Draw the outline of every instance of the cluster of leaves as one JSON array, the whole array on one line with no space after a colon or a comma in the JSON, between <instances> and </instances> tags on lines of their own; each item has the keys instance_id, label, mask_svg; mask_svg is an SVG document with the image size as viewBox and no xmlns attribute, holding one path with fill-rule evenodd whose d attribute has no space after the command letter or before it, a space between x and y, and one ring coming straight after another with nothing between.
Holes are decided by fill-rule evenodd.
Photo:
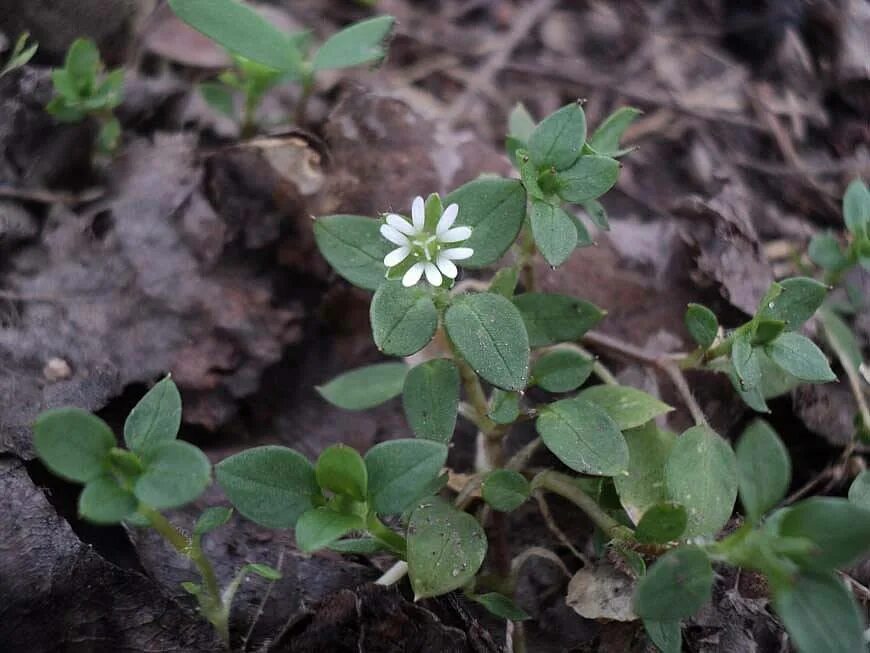
<instances>
[{"instance_id":1,"label":"cluster of leaves","mask_svg":"<svg viewBox=\"0 0 870 653\"><path fill-rule=\"evenodd\" d=\"M321 71L377 63L386 56L384 44L390 33L395 19L389 16L382 16L355 23L333 35L314 50L312 34L308 30L286 35L248 6L235 0L170 0L169 5L178 17L228 50L234 60L234 68L219 75L216 81L201 85L202 96L215 108L232 118L236 119L235 92L242 92L244 107L241 122L244 133L253 131L255 113L264 95L276 85L291 82L301 84L303 94L297 115L301 115L306 101L313 88L316 74Z\"/></svg>"},{"instance_id":2,"label":"cluster of leaves","mask_svg":"<svg viewBox=\"0 0 870 653\"><path fill-rule=\"evenodd\" d=\"M202 577L202 583L184 582L183 587L197 598L202 614L212 622L225 642L229 641L228 628L229 608L236 590L246 574L253 573L274 581L281 575L266 565L254 563L245 565L225 590L219 591L212 567L202 552L201 541L204 535L230 521L232 510L225 507L208 508L198 519L189 537L170 525L159 511L182 506L198 498L211 482L211 464L203 452L193 445L177 439L181 421L182 407L180 395L173 381L168 377L159 382L140 400L127 417L124 427L124 439L127 449L117 448L115 435L104 421L91 413L75 408L61 408L42 412L34 426L34 446L41 461L58 476L85 485L78 502L79 515L91 522L104 525L123 523L138 527L151 526L194 563Z\"/></svg>"},{"instance_id":3,"label":"cluster of leaves","mask_svg":"<svg viewBox=\"0 0 870 653\"><path fill-rule=\"evenodd\" d=\"M1 77L25 65L31 60L38 50L38 44L34 43L28 44L29 32L24 32L19 37L14 44L11 52L5 64L0 67L0 77Z\"/></svg>"},{"instance_id":4,"label":"cluster of leaves","mask_svg":"<svg viewBox=\"0 0 870 653\"><path fill-rule=\"evenodd\" d=\"M118 146L122 127L112 111L122 102L124 74L121 68L105 72L97 47L91 39L80 38L73 42L66 55L64 67L52 70L54 96L45 109L60 122L78 122L88 117L95 118L99 122L98 149L105 153L111 152Z\"/></svg>"},{"instance_id":5,"label":"cluster of leaves","mask_svg":"<svg viewBox=\"0 0 870 653\"><path fill-rule=\"evenodd\" d=\"M808 253L810 259L830 275L828 279L832 283L838 281L847 270L857 264L870 271L870 191L863 181L856 179L849 184L843 199L843 215L846 228L850 238L847 244L844 248L837 237L831 232L815 236L810 242Z\"/></svg>"}]
</instances>

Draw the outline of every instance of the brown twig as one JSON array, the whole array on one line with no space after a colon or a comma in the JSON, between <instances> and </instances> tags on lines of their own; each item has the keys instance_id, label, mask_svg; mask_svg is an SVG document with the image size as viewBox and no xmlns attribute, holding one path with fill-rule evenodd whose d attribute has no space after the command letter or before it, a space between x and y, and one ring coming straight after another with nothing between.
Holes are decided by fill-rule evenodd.
<instances>
[{"instance_id":1,"label":"brown twig","mask_svg":"<svg viewBox=\"0 0 870 653\"><path fill-rule=\"evenodd\" d=\"M101 198L105 195L105 190L100 188L92 188L79 193L69 193L36 188L16 188L8 186L0 186L0 198L5 198L36 202L46 204L60 204L73 206L79 204L91 202Z\"/></svg>"}]
</instances>

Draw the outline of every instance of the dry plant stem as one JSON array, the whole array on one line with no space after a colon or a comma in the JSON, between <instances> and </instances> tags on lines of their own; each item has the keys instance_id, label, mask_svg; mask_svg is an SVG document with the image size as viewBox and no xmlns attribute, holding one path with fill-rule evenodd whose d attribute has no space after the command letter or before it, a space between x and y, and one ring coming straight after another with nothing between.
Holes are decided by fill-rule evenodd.
<instances>
[{"instance_id":1,"label":"dry plant stem","mask_svg":"<svg viewBox=\"0 0 870 653\"><path fill-rule=\"evenodd\" d=\"M570 476L549 470L539 474L533 482L534 487L541 488L560 495L572 502L585 512L590 519L600 528L607 538L620 540L633 539L633 531L629 528L620 524L606 513L598 504L575 484Z\"/></svg>"},{"instance_id":2,"label":"dry plant stem","mask_svg":"<svg viewBox=\"0 0 870 653\"><path fill-rule=\"evenodd\" d=\"M262 599L259 604L258 608L242 640L241 647L241 651L245 652L247 649L247 645L253 633L255 627L262 615L266 604L277 581L271 581ZM275 568L280 572L283 572L284 552L282 549L279 553L278 561Z\"/></svg>"},{"instance_id":3,"label":"dry plant stem","mask_svg":"<svg viewBox=\"0 0 870 653\"><path fill-rule=\"evenodd\" d=\"M688 357L688 355L682 354L652 355L637 347L601 333L591 331L583 336L583 341L587 344L607 349L620 356L634 360L648 366L656 368L665 373L670 379L676 388L697 425L706 425L707 421L703 412L694 397L682 372L677 361Z\"/></svg>"},{"instance_id":4,"label":"dry plant stem","mask_svg":"<svg viewBox=\"0 0 870 653\"><path fill-rule=\"evenodd\" d=\"M169 522L161 513L151 508L140 505L139 511L149 522L152 527L173 546L176 551L188 558L193 562L199 572L203 582L203 586L209 598L211 605L206 616L218 632L223 642L229 647L229 635L228 610L224 603L214 570L198 543L190 539Z\"/></svg>"},{"instance_id":5,"label":"dry plant stem","mask_svg":"<svg viewBox=\"0 0 870 653\"><path fill-rule=\"evenodd\" d=\"M546 501L544 493L537 490L534 494L540 512L546 526L557 539L564 546L585 566L589 565L588 559L574 547L570 540L557 524L549 508L549 504Z\"/></svg>"}]
</instances>

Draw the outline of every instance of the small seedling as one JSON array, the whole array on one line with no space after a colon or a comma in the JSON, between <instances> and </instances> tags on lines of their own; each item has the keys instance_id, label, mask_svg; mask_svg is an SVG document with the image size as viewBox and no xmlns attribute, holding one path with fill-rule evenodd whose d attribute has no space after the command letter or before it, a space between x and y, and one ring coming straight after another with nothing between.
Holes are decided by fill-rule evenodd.
<instances>
[{"instance_id":1,"label":"small seedling","mask_svg":"<svg viewBox=\"0 0 870 653\"><path fill-rule=\"evenodd\" d=\"M23 32L16 41L10 54L5 64L0 69L0 77L27 64L31 60L38 50L38 44L34 43L28 44L29 32Z\"/></svg>"},{"instance_id":2,"label":"small seedling","mask_svg":"<svg viewBox=\"0 0 870 653\"><path fill-rule=\"evenodd\" d=\"M64 67L52 70L52 79L55 95L45 109L60 122L79 122L89 117L95 118L100 126L97 141L99 152L110 153L118 147L121 134L121 126L113 111L122 102L124 73L121 67L106 73L95 43L89 39L80 38L73 42L66 55Z\"/></svg>"},{"instance_id":3,"label":"small seedling","mask_svg":"<svg viewBox=\"0 0 870 653\"><path fill-rule=\"evenodd\" d=\"M301 84L301 95L296 110L296 122L303 122L307 103L314 89L317 73L324 70L376 64L386 56L384 43L389 37L394 21L391 16L382 16L355 23L336 33L312 51L312 36L306 31L286 35L248 6L235 0L170 0L169 5L178 17L228 50L235 61L233 69L222 73L215 82L208 82L201 87L204 98L220 112L236 118L234 91L240 91L244 98L241 122L243 135L250 135L255 130L255 114L262 98L269 89L281 83L293 82Z\"/></svg>"},{"instance_id":4,"label":"small seedling","mask_svg":"<svg viewBox=\"0 0 870 653\"><path fill-rule=\"evenodd\" d=\"M254 573L272 581L280 578L280 573L266 565L252 563L242 567L231 582L221 591L212 565L201 547L202 536L228 522L233 510L223 507L208 508L198 519L190 535L173 525L161 511L182 506L198 498L211 481L211 463L197 447L176 439L181 423L181 399L175 384L168 376L155 385L130 412L124 427L125 450L116 446L116 438L107 424L97 416L76 408L60 408L41 413L34 426L34 445L41 461L56 475L84 486L78 501L78 515L91 522L106 525L123 523L135 527L152 527L180 554L192 562L200 577L199 582L185 582L182 587L196 598L202 614L212 625L229 648L229 614L234 594L247 574Z\"/></svg>"}]
</instances>

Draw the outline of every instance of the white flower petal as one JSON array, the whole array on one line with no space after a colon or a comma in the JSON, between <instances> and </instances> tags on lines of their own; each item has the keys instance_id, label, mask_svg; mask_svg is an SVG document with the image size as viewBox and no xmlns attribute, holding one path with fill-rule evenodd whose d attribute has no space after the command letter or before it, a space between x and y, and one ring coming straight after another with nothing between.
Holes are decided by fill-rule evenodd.
<instances>
[{"instance_id":1,"label":"white flower petal","mask_svg":"<svg viewBox=\"0 0 870 653\"><path fill-rule=\"evenodd\" d=\"M412 203L412 219L415 229L419 232L423 230L425 223L425 205L424 200L421 196L417 196Z\"/></svg>"},{"instance_id":2,"label":"white flower petal","mask_svg":"<svg viewBox=\"0 0 870 653\"><path fill-rule=\"evenodd\" d=\"M443 250L441 251L441 255L447 259L452 260L462 260L467 259L473 256L474 250L468 247L460 247Z\"/></svg>"},{"instance_id":3,"label":"white flower petal","mask_svg":"<svg viewBox=\"0 0 870 653\"><path fill-rule=\"evenodd\" d=\"M416 235L417 231L411 223L410 223L404 218L396 214L388 214L386 217L386 223L402 233L411 236Z\"/></svg>"},{"instance_id":4,"label":"white flower petal","mask_svg":"<svg viewBox=\"0 0 870 653\"><path fill-rule=\"evenodd\" d=\"M427 281L433 286L440 286L442 282L442 277L441 273L434 263L427 262L424 269L426 276Z\"/></svg>"},{"instance_id":5,"label":"white flower petal","mask_svg":"<svg viewBox=\"0 0 870 653\"><path fill-rule=\"evenodd\" d=\"M465 226L460 226L447 230L438 236L439 241L446 243L461 242L468 239L472 233L472 228Z\"/></svg>"},{"instance_id":6,"label":"white flower petal","mask_svg":"<svg viewBox=\"0 0 870 653\"><path fill-rule=\"evenodd\" d=\"M424 271L425 264L418 262L411 266L411 268L403 275L402 282L403 286L408 287L414 286L420 279Z\"/></svg>"},{"instance_id":7,"label":"white flower petal","mask_svg":"<svg viewBox=\"0 0 870 653\"><path fill-rule=\"evenodd\" d=\"M390 268L399 264L410 254L410 246L406 245L395 249L386 255L383 261L386 267Z\"/></svg>"},{"instance_id":8,"label":"white flower petal","mask_svg":"<svg viewBox=\"0 0 870 653\"><path fill-rule=\"evenodd\" d=\"M441 254L438 257L436 261L436 265L445 276L451 279L455 279L458 274L458 270L455 264Z\"/></svg>"},{"instance_id":9,"label":"white flower petal","mask_svg":"<svg viewBox=\"0 0 870 653\"><path fill-rule=\"evenodd\" d=\"M436 228L436 235L440 236L445 232L450 229L458 216L459 208L455 203L448 206L444 211L440 219Z\"/></svg>"},{"instance_id":10,"label":"white flower petal","mask_svg":"<svg viewBox=\"0 0 870 653\"><path fill-rule=\"evenodd\" d=\"M383 237L394 244L401 246L410 246L409 238L390 225L385 224L380 226L380 232Z\"/></svg>"}]
</instances>

